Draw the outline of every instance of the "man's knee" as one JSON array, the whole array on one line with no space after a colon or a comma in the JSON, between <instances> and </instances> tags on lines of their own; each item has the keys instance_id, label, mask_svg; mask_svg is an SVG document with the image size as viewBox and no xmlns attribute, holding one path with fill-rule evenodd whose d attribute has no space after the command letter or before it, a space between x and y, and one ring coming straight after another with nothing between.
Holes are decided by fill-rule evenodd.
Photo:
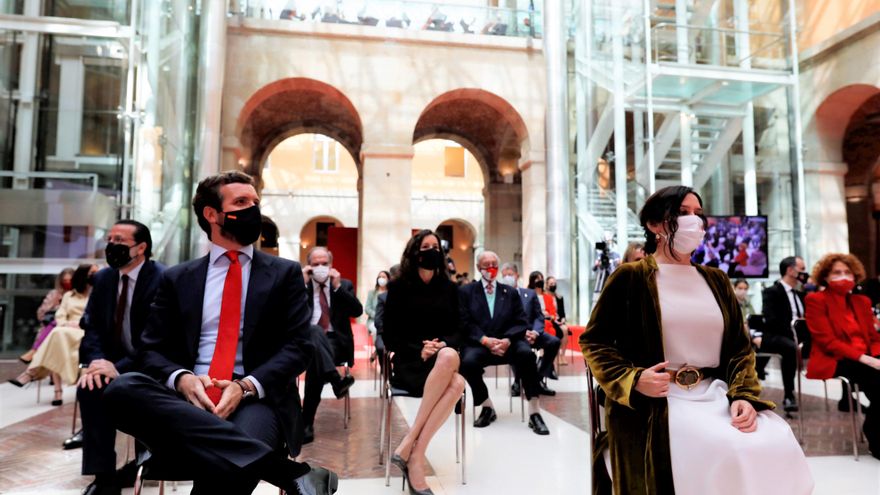
<instances>
[{"instance_id":1,"label":"man's knee","mask_svg":"<svg viewBox=\"0 0 880 495\"><path fill-rule=\"evenodd\" d=\"M105 389L101 397L102 402L111 406L118 405L127 401L132 397L136 397L141 395L138 389L155 383L155 380L144 374L133 372L123 374L114 379Z\"/></svg>"}]
</instances>

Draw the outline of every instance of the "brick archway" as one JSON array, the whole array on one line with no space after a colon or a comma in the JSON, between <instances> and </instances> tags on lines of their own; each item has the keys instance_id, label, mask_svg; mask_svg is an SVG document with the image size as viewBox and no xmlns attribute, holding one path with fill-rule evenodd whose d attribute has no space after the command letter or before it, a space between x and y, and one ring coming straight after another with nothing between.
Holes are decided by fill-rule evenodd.
<instances>
[{"instance_id":1,"label":"brick archway","mask_svg":"<svg viewBox=\"0 0 880 495\"><path fill-rule=\"evenodd\" d=\"M817 132L826 145L840 149L842 158L847 165L847 172L845 176L847 219L850 251L863 261L870 275L877 274L880 257L877 237L880 214L880 200L872 190L880 180L880 88L871 85L857 84L844 87L834 92L820 105L816 112Z\"/></svg>"},{"instance_id":2,"label":"brick archway","mask_svg":"<svg viewBox=\"0 0 880 495\"><path fill-rule=\"evenodd\" d=\"M354 159L359 172L361 167L360 154L363 138L363 128L359 114L352 103L341 91L323 82L307 78L286 78L271 83L259 89L246 102L239 114L235 132L241 146L237 153L247 172L257 177L261 175L262 165L272 148L287 137L307 132L328 135L342 144Z\"/></svg>"},{"instance_id":3,"label":"brick archway","mask_svg":"<svg viewBox=\"0 0 880 495\"><path fill-rule=\"evenodd\" d=\"M450 91L439 96L429 103L421 113L414 130L413 143L435 138L448 139L458 142L477 157L484 169L487 184L492 181L501 182L501 175L516 172L516 165L520 157L527 153L529 137L526 126L521 116L511 104L499 96L485 90L472 88L463 88ZM512 166L513 170L502 170Z\"/></svg>"}]
</instances>

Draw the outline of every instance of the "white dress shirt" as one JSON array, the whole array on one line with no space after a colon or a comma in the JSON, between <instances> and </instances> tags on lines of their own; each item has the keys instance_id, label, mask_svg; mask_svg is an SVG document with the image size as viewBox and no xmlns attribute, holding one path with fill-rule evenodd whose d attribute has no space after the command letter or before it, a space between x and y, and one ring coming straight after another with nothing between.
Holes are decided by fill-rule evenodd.
<instances>
[{"instance_id":1,"label":"white dress shirt","mask_svg":"<svg viewBox=\"0 0 880 495\"><path fill-rule=\"evenodd\" d=\"M787 284L787 283L780 279L780 282L784 288L786 292L789 301L791 312L793 318L797 318L799 313L801 316L799 317L803 318L804 314L804 310L800 301L793 289L793 287Z\"/></svg>"},{"instance_id":2,"label":"white dress shirt","mask_svg":"<svg viewBox=\"0 0 880 495\"><path fill-rule=\"evenodd\" d=\"M231 261L225 254L228 250L212 243L210 251L203 302L201 331L199 341L196 362L192 372L197 375L207 375L210 367L216 345L225 280ZM241 305L239 335L233 373L239 375L244 375L243 360L243 346L242 339L249 280L254 249L251 244L239 250L239 262L241 266ZM264 389L257 379L250 375L246 377L255 387L259 398L264 398ZM168 387L174 388L175 379L179 374L189 370L176 370L169 378L167 382Z\"/></svg>"},{"instance_id":3,"label":"white dress shirt","mask_svg":"<svg viewBox=\"0 0 880 495\"><path fill-rule=\"evenodd\" d=\"M319 292L321 286L316 281L312 280L313 295L313 309L310 324L313 325L317 325L322 315ZM324 284L324 293L327 300L328 308L331 308L331 279L328 277ZM332 322L331 320L327 332L332 332L333 330Z\"/></svg>"},{"instance_id":4,"label":"white dress shirt","mask_svg":"<svg viewBox=\"0 0 880 495\"><path fill-rule=\"evenodd\" d=\"M131 330L131 323L130 314L133 298L138 276L146 260L135 266L128 274L128 290L127 294L126 307L123 318L122 339L123 346L129 355L133 355L135 351L132 343ZM124 274L120 272L117 290L117 304L123 288L123 282L122 278Z\"/></svg>"}]
</instances>

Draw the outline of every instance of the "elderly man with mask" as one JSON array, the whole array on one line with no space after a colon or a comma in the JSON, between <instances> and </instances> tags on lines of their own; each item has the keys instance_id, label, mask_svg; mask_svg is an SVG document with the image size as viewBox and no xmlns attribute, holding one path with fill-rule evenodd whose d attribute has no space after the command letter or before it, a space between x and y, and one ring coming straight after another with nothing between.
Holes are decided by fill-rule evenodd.
<instances>
[{"instance_id":1,"label":"elderly man with mask","mask_svg":"<svg viewBox=\"0 0 880 495\"><path fill-rule=\"evenodd\" d=\"M344 397L355 380L351 375L341 376L335 367L345 364L354 365L354 345L351 318L358 318L363 313L363 306L355 295L352 281L343 278L339 272L332 267L333 255L326 247L316 246L310 250L307 256L308 265L303 270L311 313L312 336L316 349L315 356L307 371L303 400L304 444L314 440L314 419L321 400L321 393L325 383L330 383L337 398Z\"/></svg>"},{"instance_id":2,"label":"elderly man with mask","mask_svg":"<svg viewBox=\"0 0 880 495\"><path fill-rule=\"evenodd\" d=\"M554 396L556 392L546 386L546 378L559 379L553 366L560 349L561 343L559 338L546 332L544 315L537 295L533 289L518 287L519 274L517 265L513 263L506 263L502 266L500 283L510 286L516 289L520 297L530 325L525 334L525 338L532 348L542 350L544 355L537 361L539 380L539 390L542 395ZM520 383L517 379L511 387L511 395L516 396L520 395Z\"/></svg>"},{"instance_id":3,"label":"elderly man with mask","mask_svg":"<svg viewBox=\"0 0 880 495\"><path fill-rule=\"evenodd\" d=\"M483 379L484 368L491 365L510 364L521 382L529 403L529 427L538 435L548 435L549 431L540 413L539 402L540 389L536 362L529 343L526 339L526 332L535 323L528 318L521 299L516 289L497 281L500 258L494 252L485 251L478 256L477 263L482 279L461 287L459 292L460 298L461 326L466 335L467 342L462 349L460 371L471 387L474 403L483 406L480 415L474 422L475 427L486 427L498 418Z\"/></svg>"}]
</instances>

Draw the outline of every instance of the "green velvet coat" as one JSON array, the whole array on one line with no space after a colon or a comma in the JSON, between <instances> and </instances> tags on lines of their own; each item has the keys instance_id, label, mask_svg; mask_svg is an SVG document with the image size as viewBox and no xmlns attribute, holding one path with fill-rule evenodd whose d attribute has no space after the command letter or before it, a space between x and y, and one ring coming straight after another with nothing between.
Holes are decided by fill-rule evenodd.
<instances>
[{"instance_id":1,"label":"green velvet coat","mask_svg":"<svg viewBox=\"0 0 880 495\"><path fill-rule=\"evenodd\" d=\"M636 391L635 386L641 373L644 369L665 361L656 278L658 267L652 255L639 262L620 265L609 278L579 342L584 356L599 384L606 393L605 408L607 432L600 436L598 445L610 447L614 491L618 494L674 494L669 447L668 404L666 398L649 398ZM718 369L706 370L709 375L727 382L729 401L741 399L750 402L758 411L775 407L773 403L760 400L760 387L755 370L755 359L749 336L745 330L740 309L728 277L718 269L696 265L697 270L706 279L722 312L725 327ZM594 452L594 494L610 493L609 481L600 448Z\"/></svg>"}]
</instances>

